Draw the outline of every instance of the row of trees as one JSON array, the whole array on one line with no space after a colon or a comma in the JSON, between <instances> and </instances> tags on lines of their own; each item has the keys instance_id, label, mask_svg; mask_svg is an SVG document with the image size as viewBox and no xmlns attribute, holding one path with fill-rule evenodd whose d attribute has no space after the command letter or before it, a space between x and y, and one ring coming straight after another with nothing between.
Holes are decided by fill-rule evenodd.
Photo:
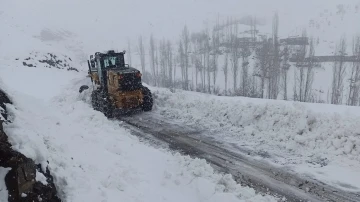
<instances>
[{"instance_id":1,"label":"row of trees","mask_svg":"<svg viewBox=\"0 0 360 202\"><path fill-rule=\"evenodd\" d=\"M333 76L326 100L319 98L320 92L314 91L312 86L315 78L315 69L322 65L315 58L315 45L319 42L307 36L306 29L302 34L302 38L309 38L308 42L301 45L291 45L281 44L278 36L279 24L279 17L275 13L272 24L272 34L268 36L258 34L255 18L250 18L246 25L250 25L249 37L238 37L243 30L239 30L239 20L229 18L224 22L217 21L212 29L206 28L200 32L190 33L186 25L182 30L179 40L175 43L166 39L156 40L152 34L146 43L141 35L138 39L136 49L144 77L144 81L155 86L188 90L216 94L262 98L292 100L304 102L326 102L334 104L344 104L346 73L348 63L345 59L347 47L345 38L341 39L336 49L334 57L340 58L333 63ZM360 87L360 63L354 61L350 73L349 84L346 101L347 105L359 105ZM360 37L355 37L352 54L360 58ZM225 88L220 91L217 82L220 70L223 74ZM131 62L131 51L129 42L128 53L128 62ZM149 45L146 51L145 44ZM232 86L228 86L231 81Z\"/></svg>"}]
</instances>

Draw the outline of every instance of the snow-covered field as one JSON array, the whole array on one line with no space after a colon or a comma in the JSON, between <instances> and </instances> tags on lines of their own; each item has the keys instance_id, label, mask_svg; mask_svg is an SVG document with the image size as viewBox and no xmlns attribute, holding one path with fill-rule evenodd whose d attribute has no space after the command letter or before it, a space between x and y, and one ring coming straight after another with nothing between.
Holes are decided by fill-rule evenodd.
<instances>
[{"instance_id":1,"label":"snow-covered field","mask_svg":"<svg viewBox=\"0 0 360 202\"><path fill-rule=\"evenodd\" d=\"M273 197L257 195L253 189L241 186L234 181L231 176L216 174L212 168L204 160L194 159L164 150L156 149L141 142L125 129L120 127L119 122L107 120L105 116L90 107L88 93L82 96L78 95L78 86L90 80L84 74L71 71L50 69L43 67L31 68L20 65L6 66L6 62L1 64L0 72L1 88L5 90L13 101L15 105L9 105L8 110L13 123L4 126L14 149L26 155L44 166L48 165L52 174L61 198L66 201L193 201L276 201ZM3 187L3 180L0 184Z\"/></svg>"},{"instance_id":2,"label":"snow-covered field","mask_svg":"<svg viewBox=\"0 0 360 202\"><path fill-rule=\"evenodd\" d=\"M339 106L324 104L316 104L237 97L225 97L209 95L178 90L173 91L159 88L152 88L155 98L156 110L165 117L175 119L190 125L195 125L209 131L209 136L221 142L225 142L232 146L237 146L249 149L255 158L262 158L261 156L277 165L286 166L293 170L310 175L343 189L354 191L360 191L360 141L360 108L356 107Z\"/></svg>"}]
</instances>

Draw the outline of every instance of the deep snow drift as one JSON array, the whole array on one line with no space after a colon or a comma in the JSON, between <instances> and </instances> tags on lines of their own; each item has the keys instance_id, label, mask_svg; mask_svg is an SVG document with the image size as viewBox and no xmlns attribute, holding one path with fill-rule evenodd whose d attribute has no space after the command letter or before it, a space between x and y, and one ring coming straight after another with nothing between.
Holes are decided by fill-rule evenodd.
<instances>
[{"instance_id":1,"label":"deep snow drift","mask_svg":"<svg viewBox=\"0 0 360 202\"><path fill-rule=\"evenodd\" d=\"M226 143L236 151L238 147L251 151L255 158L264 157L277 165L286 166L296 171L300 171L346 190L355 191L360 191L360 127L360 108L356 107L339 106L324 104L316 104L245 98L241 97L225 97L215 96L178 90L173 91L159 88L151 88L155 97L155 108L162 116L173 119L208 130L210 137Z\"/></svg>"},{"instance_id":2,"label":"deep snow drift","mask_svg":"<svg viewBox=\"0 0 360 202\"><path fill-rule=\"evenodd\" d=\"M119 122L106 119L104 115L92 109L89 103L89 94L78 95L78 86L90 81L85 73L40 67L32 68L19 65L9 66L2 64L0 72L1 87L9 94L15 105L9 105L8 109L12 123L4 127L14 149L20 151L44 166L48 164L61 198L66 201L188 201L275 201L274 197L257 195L253 189L240 186L228 175L217 174L204 160L194 159L164 150L156 149L141 142L125 129L119 126Z\"/></svg>"}]
</instances>

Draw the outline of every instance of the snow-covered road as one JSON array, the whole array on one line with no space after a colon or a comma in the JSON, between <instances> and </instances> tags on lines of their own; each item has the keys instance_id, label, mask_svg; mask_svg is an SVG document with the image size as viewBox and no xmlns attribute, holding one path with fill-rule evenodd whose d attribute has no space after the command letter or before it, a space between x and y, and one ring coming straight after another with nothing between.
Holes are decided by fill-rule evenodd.
<instances>
[{"instance_id":1,"label":"snow-covered road","mask_svg":"<svg viewBox=\"0 0 360 202\"><path fill-rule=\"evenodd\" d=\"M237 184L230 175L217 174L211 166L202 159L193 159L164 149L154 148L140 142L138 138L130 134L129 130L119 126L119 122L106 119L104 115L99 112L93 110L89 104L89 96L80 97L78 93L78 86L89 79L84 78L84 73L69 72L64 70L3 65L0 69L1 88L8 93L14 104L7 107L12 123L5 126L5 130L14 149L19 151L44 166L48 165L51 172L54 177L54 182L63 201L71 202L86 201L155 201L182 201L277 201L273 196L256 194L254 189Z\"/></svg>"},{"instance_id":2,"label":"snow-covered road","mask_svg":"<svg viewBox=\"0 0 360 202\"><path fill-rule=\"evenodd\" d=\"M123 121L122 125L130 128L133 134L137 135L142 138L149 139L154 138L168 144L163 146L180 151L186 154L204 159L211 163L213 167L222 172L229 173L235 177L236 181L253 188L262 193L270 194L280 198L284 197L288 201L332 201L353 202L360 201L360 197L359 193L350 192L344 191L335 187L322 183L315 179L305 175L301 175L285 167L276 166L263 160L256 160L250 154L240 148L236 150L225 143L217 141L213 138L208 138L218 134L205 130L199 130L199 126L193 125L184 126L172 119L166 119L156 112L143 113L126 117L118 118Z\"/></svg>"}]
</instances>

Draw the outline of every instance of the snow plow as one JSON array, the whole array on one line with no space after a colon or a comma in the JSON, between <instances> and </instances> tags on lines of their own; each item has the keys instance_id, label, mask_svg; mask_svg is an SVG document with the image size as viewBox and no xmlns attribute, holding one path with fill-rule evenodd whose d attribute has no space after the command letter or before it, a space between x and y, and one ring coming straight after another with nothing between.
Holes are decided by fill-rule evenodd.
<instances>
[{"instance_id":1,"label":"snow plow","mask_svg":"<svg viewBox=\"0 0 360 202\"><path fill-rule=\"evenodd\" d=\"M93 90L91 94L91 102L94 109L103 113L106 117L111 118L121 115L127 114L138 111L152 111L153 101L151 92L148 88L142 85L142 75L140 71L126 64L124 59L125 51L121 52L117 52L110 50L104 53L96 52L95 55L91 55L88 61L88 75L90 78L93 85ZM90 87L84 85L79 88L80 93Z\"/></svg>"}]
</instances>

